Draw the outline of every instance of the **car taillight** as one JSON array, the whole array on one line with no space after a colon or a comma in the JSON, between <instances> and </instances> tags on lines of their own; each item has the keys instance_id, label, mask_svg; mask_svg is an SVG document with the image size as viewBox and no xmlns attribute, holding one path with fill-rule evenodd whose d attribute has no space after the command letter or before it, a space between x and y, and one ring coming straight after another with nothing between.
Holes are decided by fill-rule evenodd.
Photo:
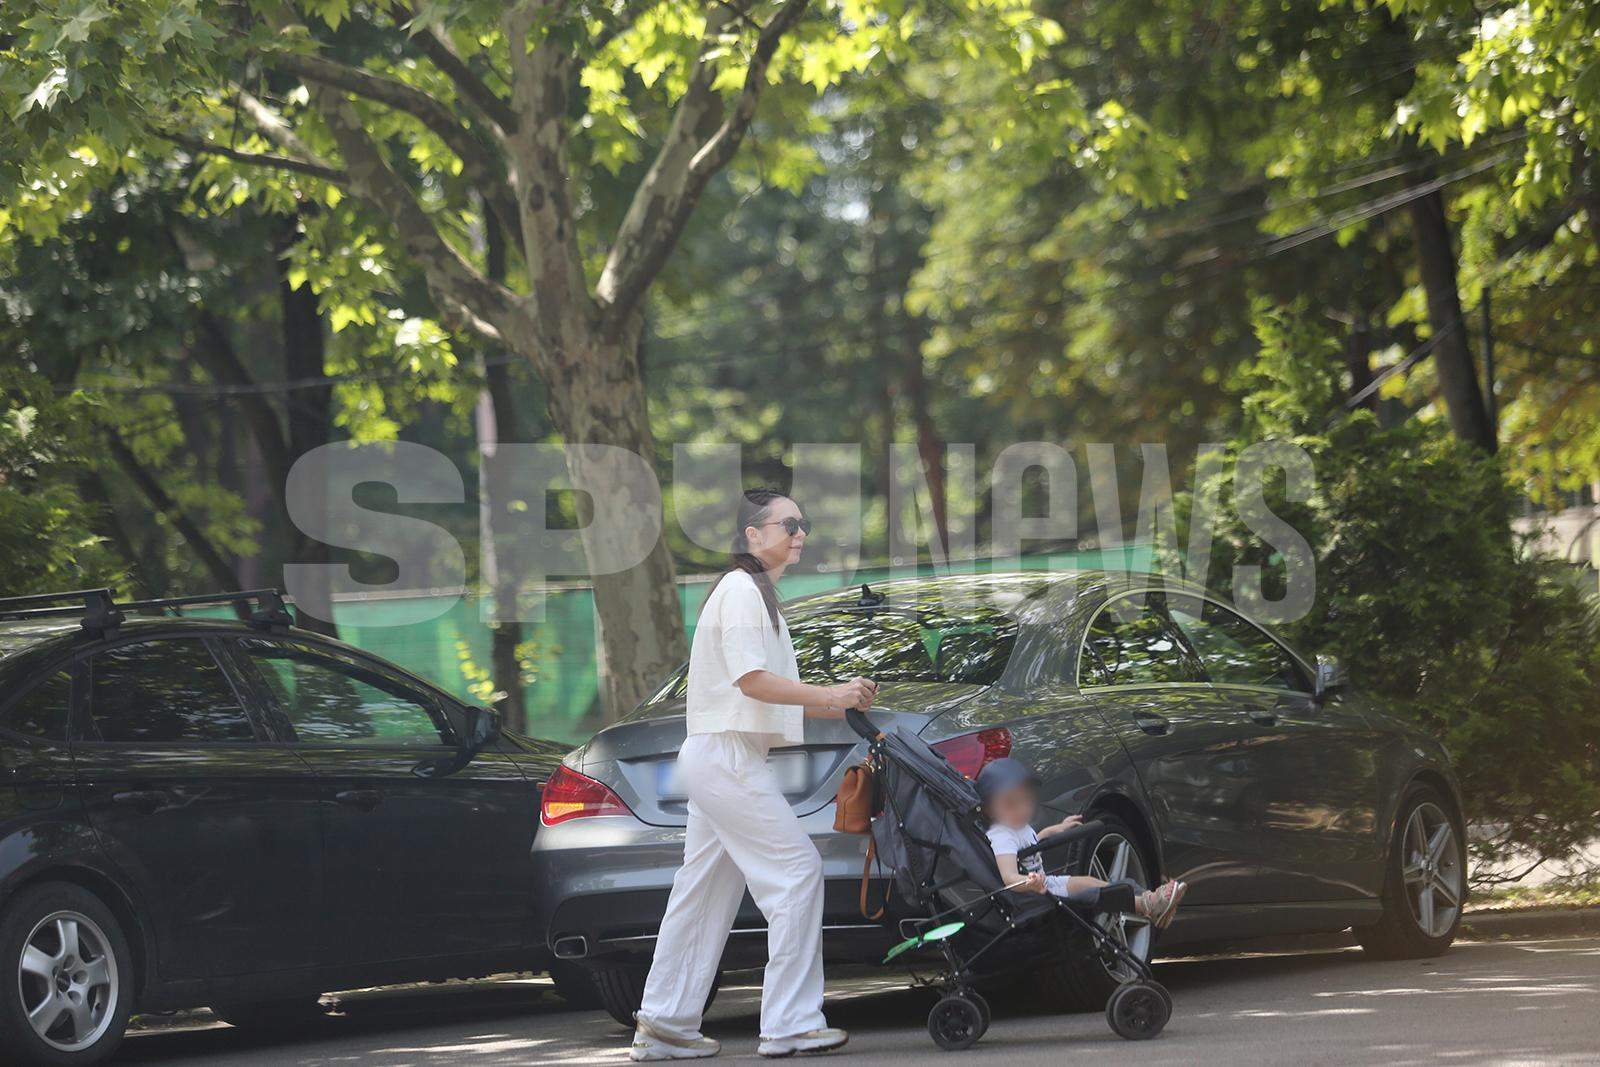
<instances>
[{"instance_id":1,"label":"car taillight","mask_svg":"<svg viewBox=\"0 0 1600 1067\"><path fill-rule=\"evenodd\" d=\"M989 763L1009 756L1012 748L1012 738L1008 729L1001 727L982 730L975 733L956 736L932 745L956 770L969 779L975 779L983 767Z\"/></svg>"},{"instance_id":2,"label":"car taillight","mask_svg":"<svg viewBox=\"0 0 1600 1067\"><path fill-rule=\"evenodd\" d=\"M577 772L566 766L560 766L550 778L543 789L540 809L542 822L546 825L553 825L576 818L630 814L629 810L617 794L604 784Z\"/></svg>"}]
</instances>

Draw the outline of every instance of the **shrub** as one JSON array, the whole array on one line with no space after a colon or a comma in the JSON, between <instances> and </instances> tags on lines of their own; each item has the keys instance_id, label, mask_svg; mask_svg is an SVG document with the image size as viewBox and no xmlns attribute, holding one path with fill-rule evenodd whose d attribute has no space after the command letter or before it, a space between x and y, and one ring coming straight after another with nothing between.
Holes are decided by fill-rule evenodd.
<instances>
[{"instance_id":1,"label":"shrub","mask_svg":"<svg viewBox=\"0 0 1600 1067\"><path fill-rule=\"evenodd\" d=\"M1421 724L1444 743L1457 761L1468 817L1485 835L1473 843L1479 859L1502 859L1514 849L1560 857L1594 836L1600 804L1600 631L1592 601L1578 590L1565 567L1536 559L1509 526L1517 496L1499 461L1457 441L1441 422L1415 418L1383 428L1369 411L1343 412L1338 345L1298 310L1258 309L1259 357L1236 382L1243 406L1242 434L1229 444L1220 487L1230 485L1231 461L1244 446L1265 439L1288 440L1306 450L1314 461L1318 484L1309 501L1291 504L1269 487L1268 504L1310 542L1317 565L1317 594L1310 614L1279 629L1302 648L1335 653L1349 665L1354 684L1380 707ZM1260 564L1271 596L1282 593L1283 564L1233 514L1222 492L1215 564Z\"/></svg>"}]
</instances>

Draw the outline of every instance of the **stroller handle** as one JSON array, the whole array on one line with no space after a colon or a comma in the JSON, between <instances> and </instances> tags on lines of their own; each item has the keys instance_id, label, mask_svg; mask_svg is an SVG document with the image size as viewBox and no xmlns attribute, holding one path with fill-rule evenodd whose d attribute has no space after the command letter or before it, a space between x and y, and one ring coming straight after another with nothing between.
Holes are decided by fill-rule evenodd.
<instances>
[{"instance_id":1,"label":"stroller handle","mask_svg":"<svg viewBox=\"0 0 1600 1067\"><path fill-rule=\"evenodd\" d=\"M854 707L845 709L844 716L847 723L854 732L864 739L872 740L878 737L881 732L862 711Z\"/></svg>"},{"instance_id":2,"label":"stroller handle","mask_svg":"<svg viewBox=\"0 0 1600 1067\"><path fill-rule=\"evenodd\" d=\"M1031 856L1071 844L1083 838L1105 830L1105 822L1098 820L1090 820L1068 829L1057 834L1053 834L1036 844L1020 849L1017 854L1018 862Z\"/></svg>"}]
</instances>

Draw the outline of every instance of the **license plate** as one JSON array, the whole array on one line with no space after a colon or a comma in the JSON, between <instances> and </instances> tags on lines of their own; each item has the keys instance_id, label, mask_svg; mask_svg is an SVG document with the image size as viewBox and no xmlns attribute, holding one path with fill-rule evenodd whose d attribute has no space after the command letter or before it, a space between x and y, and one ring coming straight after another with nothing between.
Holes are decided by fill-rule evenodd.
<instances>
[{"instance_id":1,"label":"license plate","mask_svg":"<svg viewBox=\"0 0 1600 1067\"><path fill-rule=\"evenodd\" d=\"M781 753L770 757L768 761L783 793L789 795L805 793L811 787L809 754L804 752ZM661 799L684 800L686 796L676 760L659 762L656 769L658 795Z\"/></svg>"}]
</instances>

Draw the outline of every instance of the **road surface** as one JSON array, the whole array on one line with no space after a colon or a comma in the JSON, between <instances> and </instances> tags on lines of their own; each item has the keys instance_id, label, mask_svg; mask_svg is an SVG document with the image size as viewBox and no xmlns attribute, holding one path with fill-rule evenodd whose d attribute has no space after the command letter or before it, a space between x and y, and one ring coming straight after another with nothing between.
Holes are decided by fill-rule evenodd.
<instances>
[{"instance_id":1,"label":"road surface","mask_svg":"<svg viewBox=\"0 0 1600 1067\"><path fill-rule=\"evenodd\" d=\"M1175 995L1175 1017L1160 1038L1134 1046L1112 1035L1100 1014L1054 1015L1007 1012L998 1004L992 1029L974 1049L960 1054L939 1053L924 1029L928 998L881 972L857 971L829 981L829 1020L853 1033L848 1049L832 1058L858 1064L1065 1063L1133 1056L1140 1064L1453 1064L1600 1064L1600 938L1460 944L1441 960L1375 963L1354 950L1183 960L1158 964L1158 977ZM325 1023L291 1035L255 1036L212 1022L129 1036L117 1063L242 1067L405 1067L623 1063L628 1034L600 1012L568 1012L544 981L528 981L341 995ZM755 1061L757 986L735 983L722 990L705 1031L725 1042L722 1060Z\"/></svg>"}]
</instances>

